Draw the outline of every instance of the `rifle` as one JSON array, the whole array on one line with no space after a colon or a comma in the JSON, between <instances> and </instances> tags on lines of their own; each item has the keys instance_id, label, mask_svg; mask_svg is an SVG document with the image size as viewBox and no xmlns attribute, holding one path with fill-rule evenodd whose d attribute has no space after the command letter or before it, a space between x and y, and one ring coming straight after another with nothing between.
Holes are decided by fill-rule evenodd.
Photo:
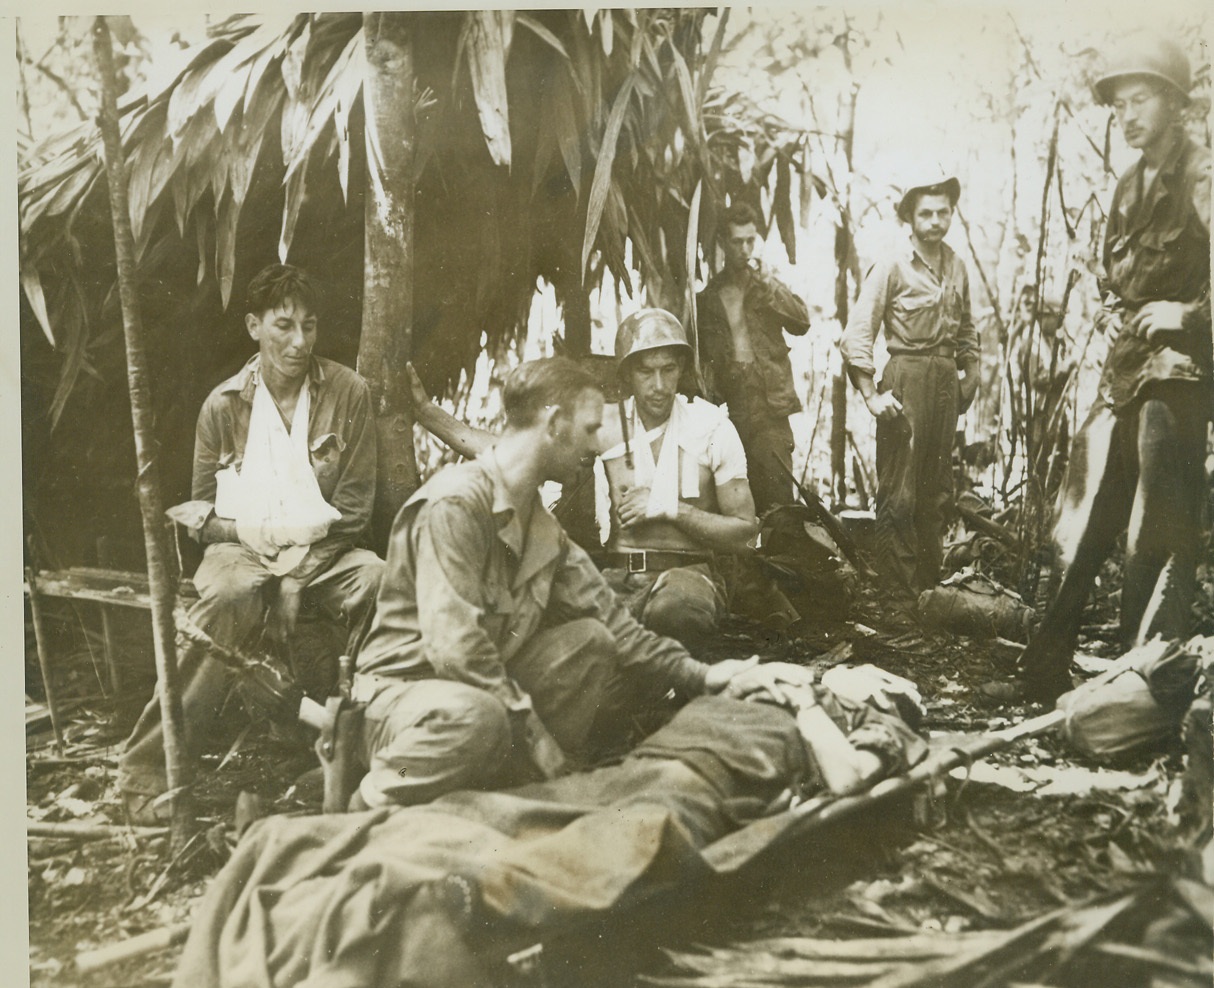
<instances>
[{"instance_id":1,"label":"rifle","mask_svg":"<svg viewBox=\"0 0 1214 988\"><path fill-rule=\"evenodd\" d=\"M338 695L329 698L324 706L302 693L302 689L287 677L282 670L268 659L220 644L179 611L176 618L179 633L186 639L208 649L211 654L236 674L253 702L268 706L273 717L286 720L296 720L320 732L315 747L324 775L323 811L327 813L346 812L350 798L360 778L362 733L365 705L351 700L352 658L344 655L340 657Z\"/></svg>"},{"instance_id":2,"label":"rifle","mask_svg":"<svg viewBox=\"0 0 1214 988\"><path fill-rule=\"evenodd\" d=\"M817 494L807 489L779 459L773 456L772 460L787 479L791 481L806 506L831 537L845 557L863 578L874 581L879 576L862 556L854 541L835 516L828 511Z\"/></svg>"}]
</instances>

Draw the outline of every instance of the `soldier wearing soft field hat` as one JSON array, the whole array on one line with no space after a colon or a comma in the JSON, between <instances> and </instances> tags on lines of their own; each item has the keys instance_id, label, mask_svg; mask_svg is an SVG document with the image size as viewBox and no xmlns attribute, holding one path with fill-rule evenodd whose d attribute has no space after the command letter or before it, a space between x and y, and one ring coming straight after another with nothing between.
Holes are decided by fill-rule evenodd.
<instances>
[{"instance_id":1,"label":"soldier wearing soft field hat","mask_svg":"<svg viewBox=\"0 0 1214 988\"><path fill-rule=\"evenodd\" d=\"M896 206L897 215L909 228L909 237L874 264L865 279L842 338L841 349L850 376L876 420L878 490L876 497L876 533L879 567L897 611L909 618L917 594L939 582L946 522L953 495L951 456L958 418L970 405L977 390L978 340L971 313L968 277L964 264L944 241L961 191L958 179L934 168L912 177ZM883 328L890 357L878 386L873 355L875 338Z\"/></svg>"}]
</instances>

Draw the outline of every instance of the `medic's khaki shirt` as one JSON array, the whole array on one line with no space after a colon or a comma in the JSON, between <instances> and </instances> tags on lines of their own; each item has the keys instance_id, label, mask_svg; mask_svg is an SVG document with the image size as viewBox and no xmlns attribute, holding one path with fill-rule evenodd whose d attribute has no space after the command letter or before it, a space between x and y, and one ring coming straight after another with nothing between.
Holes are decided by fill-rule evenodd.
<instances>
[{"instance_id":1,"label":"medic's khaki shirt","mask_svg":"<svg viewBox=\"0 0 1214 988\"><path fill-rule=\"evenodd\" d=\"M588 616L600 620L617 639L622 673L639 675L660 693L673 687L686 698L703 693L707 666L693 659L679 643L643 629L611 591L585 552L568 538L560 524L537 500L526 533L508 499L492 447L475 461L442 469L408 501L394 523L373 626L358 658L358 672L403 679L449 679L484 689L512 710L527 709L530 699L508 674L509 660L540 630Z\"/></svg>"}]
</instances>

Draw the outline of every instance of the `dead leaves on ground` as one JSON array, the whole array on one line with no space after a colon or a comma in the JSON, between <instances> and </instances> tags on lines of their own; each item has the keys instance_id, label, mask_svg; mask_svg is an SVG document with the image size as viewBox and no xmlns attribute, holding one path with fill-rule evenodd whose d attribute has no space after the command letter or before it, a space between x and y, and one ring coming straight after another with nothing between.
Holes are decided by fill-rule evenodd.
<instances>
[{"instance_id":1,"label":"dead leaves on ground","mask_svg":"<svg viewBox=\"0 0 1214 988\"><path fill-rule=\"evenodd\" d=\"M1011 988L1015 985L1083 986L1104 983L1128 984L1127 977L1170 988L1208 986L1214 974L1214 891L1194 881L1153 877L1129 892L1101 896L1082 905L1063 907L1008 930L906 935L845 941L796 937L761 939L722 948L666 952L672 971L668 974L641 977L644 984L684 988L763 988L771 986L854 985L866 988Z\"/></svg>"}]
</instances>

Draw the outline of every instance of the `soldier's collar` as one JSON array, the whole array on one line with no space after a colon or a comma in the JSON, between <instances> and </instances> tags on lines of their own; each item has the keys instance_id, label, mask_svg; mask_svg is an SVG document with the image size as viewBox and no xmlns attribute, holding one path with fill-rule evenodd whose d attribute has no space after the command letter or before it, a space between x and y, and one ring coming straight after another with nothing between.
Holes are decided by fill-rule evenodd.
<instances>
[{"instance_id":1,"label":"soldier's collar","mask_svg":"<svg viewBox=\"0 0 1214 988\"><path fill-rule=\"evenodd\" d=\"M254 354L238 372L220 385L220 391L224 393L238 392L242 398L251 404L259 378L260 354ZM325 380L324 371L316 355L311 355L306 382L314 398L318 386Z\"/></svg>"}]
</instances>

